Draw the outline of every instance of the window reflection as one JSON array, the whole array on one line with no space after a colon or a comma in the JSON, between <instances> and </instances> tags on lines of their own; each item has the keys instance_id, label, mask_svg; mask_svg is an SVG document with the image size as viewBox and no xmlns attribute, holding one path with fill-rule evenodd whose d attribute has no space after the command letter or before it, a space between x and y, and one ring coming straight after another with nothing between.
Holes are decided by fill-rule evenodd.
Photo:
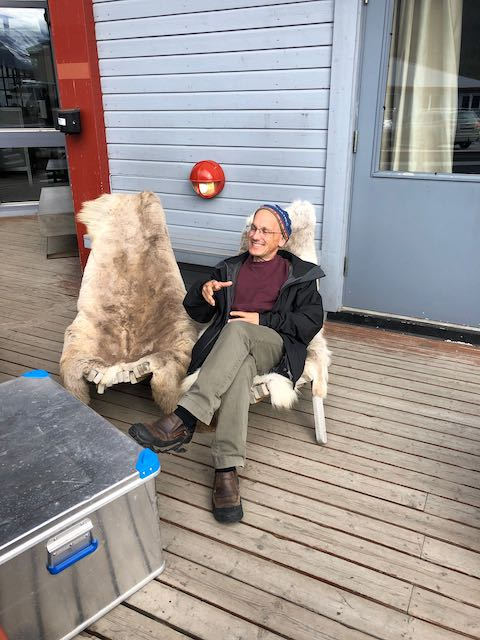
<instances>
[{"instance_id":1,"label":"window reflection","mask_svg":"<svg viewBox=\"0 0 480 640\"><path fill-rule=\"evenodd\" d=\"M58 101L54 76L49 32L43 9L20 9L0 8L0 128L53 127L52 109L58 107Z\"/></svg>"},{"instance_id":2,"label":"window reflection","mask_svg":"<svg viewBox=\"0 0 480 640\"><path fill-rule=\"evenodd\" d=\"M48 186L58 186L69 184L67 163L64 147L43 148L37 147L33 148L0 148L0 202L39 201L41 187Z\"/></svg>"},{"instance_id":3,"label":"window reflection","mask_svg":"<svg viewBox=\"0 0 480 640\"><path fill-rule=\"evenodd\" d=\"M380 164L380 170L404 172L443 173L480 173L480 47L478 36L480 25L480 3L476 0L396 0L394 14L383 122Z\"/></svg>"}]
</instances>

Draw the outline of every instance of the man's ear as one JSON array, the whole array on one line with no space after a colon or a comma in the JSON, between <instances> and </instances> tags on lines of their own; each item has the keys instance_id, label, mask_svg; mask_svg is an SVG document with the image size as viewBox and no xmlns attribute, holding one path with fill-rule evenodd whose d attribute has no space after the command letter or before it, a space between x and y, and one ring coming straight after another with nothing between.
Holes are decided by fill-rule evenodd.
<instances>
[{"instance_id":1,"label":"man's ear","mask_svg":"<svg viewBox=\"0 0 480 640\"><path fill-rule=\"evenodd\" d=\"M279 248L281 248L286 245L287 240L282 235L280 239L278 244Z\"/></svg>"}]
</instances>

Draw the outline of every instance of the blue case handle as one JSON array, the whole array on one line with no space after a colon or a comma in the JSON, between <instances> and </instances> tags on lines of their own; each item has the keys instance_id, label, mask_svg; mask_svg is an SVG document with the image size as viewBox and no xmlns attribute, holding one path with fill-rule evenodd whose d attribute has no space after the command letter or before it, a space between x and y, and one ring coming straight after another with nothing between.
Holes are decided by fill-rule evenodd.
<instances>
[{"instance_id":1,"label":"blue case handle","mask_svg":"<svg viewBox=\"0 0 480 640\"><path fill-rule=\"evenodd\" d=\"M98 540L94 538L88 546L73 554L62 562L55 566L47 565L47 569L52 575L56 575L71 566L85 557L93 553L97 549L98 545Z\"/></svg>"}]
</instances>

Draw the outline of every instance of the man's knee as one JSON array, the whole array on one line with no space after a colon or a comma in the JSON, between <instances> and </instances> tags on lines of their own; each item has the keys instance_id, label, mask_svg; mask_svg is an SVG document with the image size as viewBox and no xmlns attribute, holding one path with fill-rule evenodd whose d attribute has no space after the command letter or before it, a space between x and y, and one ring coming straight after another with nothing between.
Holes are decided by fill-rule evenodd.
<instances>
[{"instance_id":1,"label":"man's knee","mask_svg":"<svg viewBox=\"0 0 480 640\"><path fill-rule=\"evenodd\" d=\"M239 321L233 321L226 324L222 331L222 336L225 340L238 341L243 341L249 336L248 331L249 325L247 322Z\"/></svg>"}]
</instances>

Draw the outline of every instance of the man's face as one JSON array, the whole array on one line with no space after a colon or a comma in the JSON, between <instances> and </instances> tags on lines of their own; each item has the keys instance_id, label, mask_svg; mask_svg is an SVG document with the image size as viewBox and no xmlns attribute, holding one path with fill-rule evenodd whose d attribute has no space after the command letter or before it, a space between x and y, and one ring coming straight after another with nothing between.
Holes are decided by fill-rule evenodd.
<instances>
[{"instance_id":1,"label":"man's face","mask_svg":"<svg viewBox=\"0 0 480 640\"><path fill-rule=\"evenodd\" d=\"M280 230L280 226L277 219L273 213L266 209L262 209L256 212L253 222L253 224L257 231L248 233L248 250L254 259L265 260L270 260L274 258L279 248L284 247L285 241Z\"/></svg>"}]
</instances>

